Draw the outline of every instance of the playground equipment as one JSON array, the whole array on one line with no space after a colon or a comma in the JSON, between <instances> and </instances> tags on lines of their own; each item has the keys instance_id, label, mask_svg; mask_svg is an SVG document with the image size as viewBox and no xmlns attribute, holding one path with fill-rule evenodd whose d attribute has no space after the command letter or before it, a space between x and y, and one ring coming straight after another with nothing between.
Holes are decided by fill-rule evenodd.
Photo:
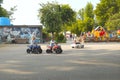
<instances>
[{"instance_id":1,"label":"playground equipment","mask_svg":"<svg viewBox=\"0 0 120 80\"><path fill-rule=\"evenodd\" d=\"M96 27L96 28L92 30L92 33L96 41L97 40L104 40L105 38L104 37L106 36L106 32L104 28L100 26Z\"/></svg>"}]
</instances>

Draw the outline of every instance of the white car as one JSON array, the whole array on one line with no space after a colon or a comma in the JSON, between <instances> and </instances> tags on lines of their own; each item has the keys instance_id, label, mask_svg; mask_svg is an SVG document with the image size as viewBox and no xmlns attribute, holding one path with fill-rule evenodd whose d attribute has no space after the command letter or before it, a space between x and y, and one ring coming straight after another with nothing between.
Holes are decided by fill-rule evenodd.
<instances>
[{"instance_id":1,"label":"white car","mask_svg":"<svg viewBox=\"0 0 120 80\"><path fill-rule=\"evenodd\" d=\"M84 44L78 43L74 43L70 45L72 46L70 47L75 48L84 48Z\"/></svg>"}]
</instances>

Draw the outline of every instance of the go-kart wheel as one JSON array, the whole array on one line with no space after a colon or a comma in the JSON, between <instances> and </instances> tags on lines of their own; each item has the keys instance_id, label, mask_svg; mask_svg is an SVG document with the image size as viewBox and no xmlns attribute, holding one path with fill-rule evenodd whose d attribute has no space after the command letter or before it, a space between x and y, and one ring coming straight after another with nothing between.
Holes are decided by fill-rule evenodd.
<instances>
[{"instance_id":1,"label":"go-kart wheel","mask_svg":"<svg viewBox=\"0 0 120 80\"><path fill-rule=\"evenodd\" d=\"M81 48L84 48L84 45L81 45Z\"/></svg>"},{"instance_id":2,"label":"go-kart wheel","mask_svg":"<svg viewBox=\"0 0 120 80\"><path fill-rule=\"evenodd\" d=\"M61 49L57 49L55 50L56 54L60 54L61 53Z\"/></svg>"},{"instance_id":3,"label":"go-kart wheel","mask_svg":"<svg viewBox=\"0 0 120 80\"><path fill-rule=\"evenodd\" d=\"M42 49L37 50L39 51L39 55L40 54L42 53Z\"/></svg>"},{"instance_id":4,"label":"go-kart wheel","mask_svg":"<svg viewBox=\"0 0 120 80\"><path fill-rule=\"evenodd\" d=\"M29 53L32 51L29 49L27 49L26 52Z\"/></svg>"},{"instance_id":5,"label":"go-kart wheel","mask_svg":"<svg viewBox=\"0 0 120 80\"><path fill-rule=\"evenodd\" d=\"M47 48L46 53L51 53L52 51L48 49Z\"/></svg>"},{"instance_id":6,"label":"go-kart wheel","mask_svg":"<svg viewBox=\"0 0 120 80\"><path fill-rule=\"evenodd\" d=\"M61 49L60 53L62 53L64 51Z\"/></svg>"},{"instance_id":7,"label":"go-kart wheel","mask_svg":"<svg viewBox=\"0 0 120 80\"><path fill-rule=\"evenodd\" d=\"M34 53L37 54L39 53L38 49L34 49Z\"/></svg>"}]
</instances>

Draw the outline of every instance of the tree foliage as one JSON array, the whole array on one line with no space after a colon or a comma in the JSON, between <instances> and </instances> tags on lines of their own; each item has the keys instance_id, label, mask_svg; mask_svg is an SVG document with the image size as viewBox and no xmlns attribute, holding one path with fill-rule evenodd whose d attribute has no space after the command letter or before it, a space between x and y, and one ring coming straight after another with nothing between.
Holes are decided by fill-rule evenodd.
<instances>
[{"instance_id":1,"label":"tree foliage","mask_svg":"<svg viewBox=\"0 0 120 80\"><path fill-rule=\"evenodd\" d=\"M115 14L109 18L109 19L105 25L106 25L108 30L115 30L120 29L120 13L117 13Z\"/></svg>"},{"instance_id":2,"label":"tree foliage","mask_svg":"<svg viewBox=\"0 0 120 80\"><path fill-rule=\"evenodd\" d=\"M60 32L61 30L61 25L62 23L60 11L60 4L59 6L56 2L50 3L48 2L47 4L43 4L43 3L39 5L42 7L39 11L39 13L38 17L40 17L41 22L45 27L47 31L52 33L53 35L55 31L56 32Z\"/></svg>"},{"instance_id":3,"label":"tree foliage","mask_svg":"<svg viewBox=\"0 0 120 80\"><path fill-rule=\"evenodd\" d=\"M17 6L12 7L11 6L10 11L8 11L4 8L3 8L1 4L3 3L3 0L0 0L0 17L6 17L10 18L11 21L15 19L13 16L12 16L17 9L16 8Z\"/></svg>"},{"instance_id":4,"label":"tree foliage","mask_svg":"<svg viewBox=\"0 0 120 80\"><path fill-rule=\"evenodd\" d=\"M76 17L78 17L76 22L72 25L71 31L76 34L79 35L83 32L90 31L93 29L94 23L94 19L93 6L91 3L87 3L87 6L86 4L85 8L80 9L78 12L78 16Z\"/></svg>"},{"instance_id":5,"label":"tree foliage","mask_svg":"<svg viewBox=\"0 0 120 80\"><path fill-rule=\"evenodd\" d=\"M64 24L68 24L75 21L76 19L76 12L72 10L70 6L67 4L63 4L65 5L61 5L60 9L61 11L61 15L62 23Z\"/></svg>"},{"instance_id":6,"label":"tree foliage","mask_svg":"<svg viewBox=\"0 0 120 80\"><path fill-rule=\"evenodd\" d=\"M92 30L94 26L94 15L93 11L94 13L93 6L90 2L88 2L85 8L84 16L85 28L86 26L85 31L92 31Z\"/></svg>"},{"instance_id":7,"label":"tree foliage","mask_svg":"<svg viewBox=\"0 0 120 80\"><path fill-rule=\"evenodd\" d=\"M84 20L84 8L83 8L79 10L78 13L78 19L83 20Z\"/></svg>"},{"instance_id":8,"label":"tree foliage","mask_svg":"<svg viewBox=\"0 0 120 80\"><path fill-rule=\"evenodd\" d=\"M8 12L8 15L11 21L15 20L15 18L13 16L14 12L17 11L17 6L14 6L9 9L11 10L6 12Z\"/></svg>"},{"instance_id":9,"label":"tree foliage","mask_svg":"<svg viewBox=\"0 0 120 80\"><path fill-rule=\"evenodd\" d=\"M0 17L9 17L8 11L1 6L0 7Z\"/></svg>"},{"instance_id":10,"label":"tree foliage","mask_svg":"<svg viewBox=\"0 0 120 80\"><path fill-rule=\"evenodd\" d=\"M38 17L40 18L41 22L47 30L47 31L52 33L53 35L56 31L56 33L59 33L61 30L63 26L65 27L63 28L66 29L66 27L63 25L68 24L69 24L76 19L75 15L76 15L74 11L71 9L69 5L61 5L56 2L49 3L49 2L46 4L42 4L44 3L40 4L41 8L39 9L39 13Z\"/></svg>"},{"instance_id":11,"label":"tree foliage","mask_svg":"<svg viewBox=\"0 0 120 80\"><path fill-rule=\"evenodd\" d=\"M1 4L3 3L3 0L0 0L0 17L4 17L2 16L7 17L9 17L7 10L3 8Z\"/></svg>"},{"instance_id":12,"label":"tree foliage","mask_svg":"<svg viewBox=\"0 0 120 80\"><path fill-rule=\"evenodd\" d=\"M65 35L67 34L65 33L67 29L68 30L70 28L71 28L72 23L76 21L76 12L72 10L70 6L67 4L62 4L61 7L61 12L62 26L62 31L64 31Z\"/></svg>"},{"instance_id":13,"label":"tree foliage","mask_svg":"<svg viewBox=\"0 0 120 80\"><path fill-rule=\"evenodd\" d=\"M41 4L41 8L42 7L39 11L39 16L42 24L44 25L48 32L52 32L52 33L56 32L60 32L62 28L64 30L66 30L67 29L71 31L71 32L76 34L78 35L82 32L90 31L97 25L103 26L107 26L107 28L115 29L119 28L119 17L120 13L119 15L120 9L120 0L100 0L100 3L98 3L94 11L93 8L94 8L93 6L89 1L86 6L85 7L85 8L80 9L77 15L77 19L76 16L76 12L72 10L70 6L65 4L64 6L64 4L60 5L60 4L54 2L50 3L49 2L46 4Z\"/></svg>"},{"instance_id":14,"label":"tree foliage","mask_svg":"<svg viewBox=\"0 0 120 80\"><path fill-rule=\"evenodd\" d=\"M120 10L120 0L100 0L100 2L101 3L97 4L95 12L96 16L96 20L97 19L99 25L104 26L107 21L109 18L111 16L119 12Z\"/></svg>"},{"instance_id":15,"label":"tree foliage","mask_svg":"<svg viewBox=\"0 0 120 80\"><path fill-rule=\"evenodd\" d=\"M93 19L94 18L93 7L92 3L88 2L84 10L85 10L84 15L85 18L88 17Z\"/></svg>"},{"instance_id":16,"label":"tree foliage","mask_svg":"<svg viewBox=\"0 0 120 80\"><path fill-rule=\"evenodd\" d=\"M78 36L82 33L80 32L84 32L85 28L84 30L85 26L84 28L85 24L84 21L80 20L77 20L77 21L73 23L71 28L70 31Z\"/></svg>"}]
</instances>

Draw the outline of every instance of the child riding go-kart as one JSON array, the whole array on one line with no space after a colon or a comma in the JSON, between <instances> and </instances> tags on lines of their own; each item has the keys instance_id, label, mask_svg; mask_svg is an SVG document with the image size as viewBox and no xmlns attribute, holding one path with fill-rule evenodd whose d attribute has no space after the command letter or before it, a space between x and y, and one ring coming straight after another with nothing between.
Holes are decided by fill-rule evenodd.
<instances>
[{"instance_id":1,"label":"child riding go-kart","mask_svg":"<svg viewBox=\"0 0 120 80\"><path fill-rule=\"evenodd\" d=\"M56 52L54 53L58 54L62 53L62 49L60 45L57 44L59 43L54 42L56 43L52 43L52 47L51 45L48 45L47 48L46 53L51 53Z\"/></svg>"},{"instance_id":2,"label":"child riding go-kart","mask_svg":"<svg viewBox=\"0 0 120 80\"><path fill-rule=\"evenodd\" d=\"M72 46L70 47L75 48L84 48L84 45L80 43L74 43L70 45Z\"/></svg>"},{"instance_id":3,"label":"child riding go-kart","mask_svg":"<svg viewBox=\"0 0 120 80\"><path fill-rule=\"evenodd\" d=\"M81 37L79 37L76 39L74 41L71 45L72 48L84 48L84 39L82 35Z\"/></svg>"},{"instance_id":4,"label":"child riding go-kart","mask_svg":"<svg viewBox=\"0 0 120 80\"><path fill-rule=\"evenodd\" d=\"M38 54L42 53L42 50L40 45L38 45L38 43L36 41L36 37L34 31L31 36L31 43L28 47L26 51L28 53L33 53Z\"/></svg>"},{"instance_id":5,"label":"child riding go-kart","mask_svg":"<svg viewBox=\"0 0 120 80\"><path fill-rule=\"evenodd\" d=\"M28 53L30 53L41 54L42 52L41 46L40 46L36 44L32 45L29 45L27 50L25 51Z\"/></svg>"},{"instance_id":6,"label":"child riding go-kart","mask_svg":"<svg viewBox=\"0 0 120 80\"><path fill-rule=\"evenodd\" d=\"M47 48L46 53L51 53L56 52L54 53L58 54L62 53L62 50L60 45L55 45L52 47L48 45Z\"/></svg>"}]
</instances>

